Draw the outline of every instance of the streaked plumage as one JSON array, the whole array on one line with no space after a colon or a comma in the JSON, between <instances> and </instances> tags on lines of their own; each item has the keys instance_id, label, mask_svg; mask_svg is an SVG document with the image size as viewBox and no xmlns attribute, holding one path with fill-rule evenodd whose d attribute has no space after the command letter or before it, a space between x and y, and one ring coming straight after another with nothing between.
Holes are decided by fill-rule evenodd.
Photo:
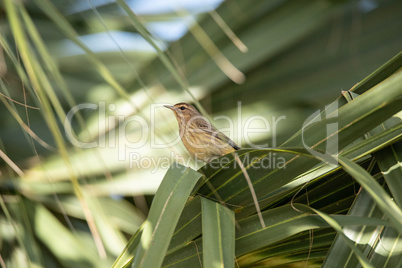
<instances>
[{"instance_id":1,"label":"streaked plumage","mask_svg":"<svg viewBox=\"0 0 402 268\"><path fill-rule=\"evenodd\" d=\"M224 134L212 126L192 105L185 103L178 103L173 106L165 105L165 107L171 109L174 113L178 122L181 140L191 155L200 160L207 162L215 158L232 152L241 148L233 142L233 141Z\"/></svg>"}]
</instances>

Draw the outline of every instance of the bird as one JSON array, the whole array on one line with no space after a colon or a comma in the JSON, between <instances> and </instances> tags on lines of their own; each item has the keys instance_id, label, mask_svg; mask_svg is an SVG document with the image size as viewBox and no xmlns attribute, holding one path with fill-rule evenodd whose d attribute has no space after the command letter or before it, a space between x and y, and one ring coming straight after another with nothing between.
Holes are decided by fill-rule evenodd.
<instances>
[{"instance_id":1,"label":"bird","mask_svg":"<svg viewBox=\"0 0 402 268\"><path fill-rule=\"evenodd\" d=\"M242 148L237 145L231 139L211 125L209 121L200 114L195 107L190 104L182 102L174 105L165 105L163 106L173 111L179 126L179 135L184 145L191 155L192 156L207 163L216 158L233 152Z\"/></svg>"}]
</instances>

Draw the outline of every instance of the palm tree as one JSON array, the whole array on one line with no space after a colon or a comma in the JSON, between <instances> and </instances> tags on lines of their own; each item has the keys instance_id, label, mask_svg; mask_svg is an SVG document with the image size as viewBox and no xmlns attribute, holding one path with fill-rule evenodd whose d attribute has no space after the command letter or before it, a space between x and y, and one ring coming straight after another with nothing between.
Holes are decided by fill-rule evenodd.
<instances>
[{"instance_id":1,"label":"palm tree","mask_svg":"<svg viewBox=\"0 0 402 268\"><path fill-rule=\"evenodd\" d=\"M2 216L0 232L2 238L0 264L4 267L101 267L105 266L164 267L297 267L301 266L348 267L401 267L402 202L400 157L402 74L400 1L215 1L196 5L191 1L169 5L131 1L22 1L4 0L2 4L0 69L1 79L0 183ZM205 165L187 161L188 155L177 139L176 122L170 112L159 108L164 103L191 102L219 128L225 130L243 149Z\"/></svg>"}]
</instances>

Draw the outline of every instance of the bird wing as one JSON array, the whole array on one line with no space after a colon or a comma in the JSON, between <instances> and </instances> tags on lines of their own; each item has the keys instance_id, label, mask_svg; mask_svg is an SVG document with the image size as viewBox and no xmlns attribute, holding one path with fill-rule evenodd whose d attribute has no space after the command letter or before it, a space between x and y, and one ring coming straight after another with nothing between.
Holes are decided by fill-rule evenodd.
<instances>
[{"instance_id":1,"label":"bird wing","mask_svg":"<svg viewBox=\"0 0 402 268\"><path fill-rule=\"evenodd\" d=\"M199 128L201 130L207 133L212 136L216 137L217 138L225 143L227 143L236 150L242 149L237 145L228 137L223 133L218 130L212 126L210 127L209 128L207 124L204 125L200 125Z\"/></svg>"}]
</instances>

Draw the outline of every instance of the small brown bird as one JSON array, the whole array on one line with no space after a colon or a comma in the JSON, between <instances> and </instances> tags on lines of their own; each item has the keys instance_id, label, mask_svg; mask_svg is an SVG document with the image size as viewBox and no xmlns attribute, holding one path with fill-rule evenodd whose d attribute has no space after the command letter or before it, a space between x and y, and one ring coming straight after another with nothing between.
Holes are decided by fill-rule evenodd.
<instances>
[{"instance_id":1,"label":"small brown bird","mask_svg":"<svg viewBox=\"0 0 402 268\"><path fill-rule=\"evenodd\" d=\"M215 158L232 152L241 148L233 142L233 141L224 134L215 128L198 112L194 106L186 103L178 103L173 106L169 105L165 105L165 107L171 109L174 113L178 122L179 127L180 137L183 143L192 156L205 162L208 162Z\"/></svg>"}]
</instances>

